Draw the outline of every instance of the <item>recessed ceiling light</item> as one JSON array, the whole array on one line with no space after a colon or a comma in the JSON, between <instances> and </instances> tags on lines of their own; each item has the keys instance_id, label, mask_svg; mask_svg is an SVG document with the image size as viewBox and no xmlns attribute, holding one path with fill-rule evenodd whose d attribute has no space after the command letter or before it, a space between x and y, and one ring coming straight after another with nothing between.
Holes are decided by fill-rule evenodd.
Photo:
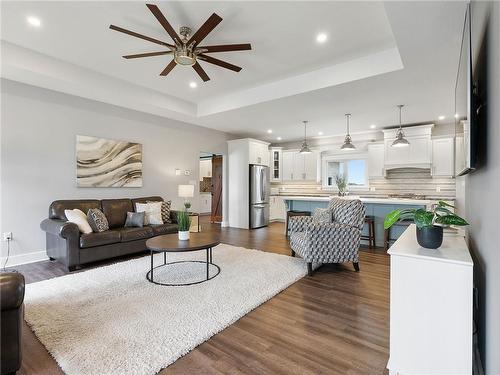
<instances>
[{"instance_id":1,"label":"recessed ceiling light","mask_svg":"<svg viewBox=\"0 0 500 375\"><path fill-rule=\"evenodd\" d=\"M282 137L278 136L277 139L278 141L282 140Z\"/></svg>"},{"instance_id":2,"label":"recessed ceiling light","mask_svg":"<svg viewBox=\"0 0 500 375\"><path fill-rule=\"evenodd\" d=\"M376 124L371 124L370 127L371 129L375 129L376 128Z\"/></svg>"},{"instance_id":3,"label":"recessed ceiling light","mask_svg":"<svg viewBox=\"0 0 500 375\"><path fill-rule=\"evenodd\" d=\"M41 20L38 18L34 16L28 16L27 19L28 24L35 27L40 27L41 25Z\"/></svg>"},{"instance_id":4,"label":"recessed ceiling light","mask_svg":"<svg viewBox=\"0 0 500 375\"><path fill-rule=\"evenodd\" d=\"M445 118L446 117L442 115L438 117L438 120L444 120Z\"/></svg>"},{"instance_id":5,"label":"recessed ceiling light","mask_svg":"<svg viewBox=\"0 0 500 375\"><path fill-rule=\"evenodd\" d=\"M318 135L321 136L324 134L321 130L319 133L318 131Z\"/></svg>"},{"instance_id":6,"label":"recessed ceiling light","mask_svg":"<svg viewBox=\"0 0 500 375\"><path fill-rule=\"evenodd\" d=\"M323 33L319 33L318 35L317 33L316 40L318 43L322 43L326 42L327 38L327 34Z\"/></svg>"},{"instance_id":7,"label":"recessed ceiling light","mask_svg":"<svg viewBox=\"0 0 500 375\"><path fill-rule=\"evenodd\" d=\"M196 88L197 87L197 83L193 81L194 82L190 82L189 85L191 88Z\"/></svg>"},{"instance_id":8,"label":"recessed ceiling light","mask_svg":"<svg viewBox=\"0 0 500 375\"><path fill-rule=\"evenodd\" d=\"M459 114L457 113L453 116L457 119L459 118Z\"/></svg>"},{"instance_id":9,"label":"recessed ceiling light","mask_svg":"<svg viewBox=\"0 0 500 375\"><path fill-rule=\"evenodd\" d=\"M273 132L272 129L268 129L267 132L269 134L271 134Z\"/></svg>"}]
</instances>

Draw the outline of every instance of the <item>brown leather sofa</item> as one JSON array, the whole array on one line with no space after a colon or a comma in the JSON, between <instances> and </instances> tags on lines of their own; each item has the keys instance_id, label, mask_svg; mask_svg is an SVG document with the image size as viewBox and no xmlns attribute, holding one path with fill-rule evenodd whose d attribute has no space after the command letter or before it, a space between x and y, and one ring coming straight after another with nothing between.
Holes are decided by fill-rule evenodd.
<instances>
[{"instance_id":1,"label":"brown leather sofa","mask_svg":"<svg viewBox=\"0 0 500 375\"><path fill-rule=\"evenodd\" d=\"M1 272L0 275L1 335L1 375L9 374L13 374L21 367L22 357L22 343L21 343L24 314L23 304L25 289L25 280L22 274L15 272Z\"/></svg>"},{"instance_id":2,"label":"brown leather sofa","mask_svg":"<svg viewBox=\"0 0 500 375\"><path fill-rule=\"evenodd\" d=\"M134 253L146 251L145 241L154 236L177 232L176 211L171 211L172 224L150 225L142 227L124 227L127 212L135 212L135 203L143 203L147 201L163 201L162 197L154 196L134 199L75 200L59 200L52 202L49 208L49 218L42 221L39 227L46 232L46 251L49 258L61 262L71 271L84 264ZM75 209L77 208L86 213L90 208L98 208L102 210L108 221L110 230L98 233L81 234L76 224L68 222L64 213L64 209Z\"/></svg>"}]
</instances>

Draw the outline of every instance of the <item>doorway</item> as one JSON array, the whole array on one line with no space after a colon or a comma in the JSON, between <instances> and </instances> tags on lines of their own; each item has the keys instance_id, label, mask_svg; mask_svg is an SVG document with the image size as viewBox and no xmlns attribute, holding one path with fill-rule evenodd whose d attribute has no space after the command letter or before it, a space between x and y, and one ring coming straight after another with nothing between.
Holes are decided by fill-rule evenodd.
<instances>
[{"instance_id":1,"label":"doorway","mask_svg":"<svg viewBox=\"0 0 500 375\"><path fill-rule=\"evenodd\" d=\"M211 223L222 223L223 211L223 156L219 154L200 152L200 168L199 172L200 192L200 205L199 209L200 215L208 217Z\"/></svg>"}]
</instances>

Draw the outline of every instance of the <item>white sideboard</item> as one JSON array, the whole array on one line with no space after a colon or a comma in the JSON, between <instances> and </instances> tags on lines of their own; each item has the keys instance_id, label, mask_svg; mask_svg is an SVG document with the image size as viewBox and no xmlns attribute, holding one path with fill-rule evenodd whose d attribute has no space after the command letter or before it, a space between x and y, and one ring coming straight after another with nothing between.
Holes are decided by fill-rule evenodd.
<instances>
[{"instance_id":1,"label":"white sideboard","mask_svg":"<svg viewBox=\"0 0 500 375\"><path fill-rule=\"evenodd\" d=\"M419 246L416 240L416 227L412 223L388 251L391 257L390 292L390 355L388 368L391 375L419 374L434 375L456 374L472 374L473 296L473 263L464 238L457 234L445 233L442 246L437 250L426 249Z\"/></svg>"}]
</instances>

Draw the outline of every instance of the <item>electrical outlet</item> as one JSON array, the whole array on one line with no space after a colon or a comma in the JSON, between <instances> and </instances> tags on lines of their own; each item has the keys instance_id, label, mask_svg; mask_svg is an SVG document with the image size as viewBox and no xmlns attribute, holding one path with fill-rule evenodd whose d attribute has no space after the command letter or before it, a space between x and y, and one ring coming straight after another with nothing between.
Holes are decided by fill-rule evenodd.
<instances>
[{"instance_id":1,"label":"electrical outlet","mask_svg":"<svg viewBox=\"0 0 500 375\"><path fill-rule=\"evenodd\" d=\"M374 187L370 187L370 191L376 191L376 188Z\"/></svg>"},{"instance_id":2,"label":"electrical outlet","mask_svg":"<svg viewBox=\"0 0 500 375\"><path fill-rule=\"evenodd\" d=\"M441 192L441 187L439 186L436 187L436 192Z\"/></svg>"},{"instance_id":3,"label":"electrical outlet","mask_svg":"<svg viewBox=\"0 0 500 375\"><path fill-rule=\"evenodd\" d=\"M4 232L3 235L3 241L7 241L12 240L12 232Z\"/></svg>"},{"instance_id":4,"label":"electrical outlet","mask_svg":"<svg viewBox=\"0 0 500 375\"><path fill-rule=\"evenodd\" d=\"M184 173L185 176L190 176L191 175L191 171L189 170L185 170Z\"/></svg>"}]
</instances>

